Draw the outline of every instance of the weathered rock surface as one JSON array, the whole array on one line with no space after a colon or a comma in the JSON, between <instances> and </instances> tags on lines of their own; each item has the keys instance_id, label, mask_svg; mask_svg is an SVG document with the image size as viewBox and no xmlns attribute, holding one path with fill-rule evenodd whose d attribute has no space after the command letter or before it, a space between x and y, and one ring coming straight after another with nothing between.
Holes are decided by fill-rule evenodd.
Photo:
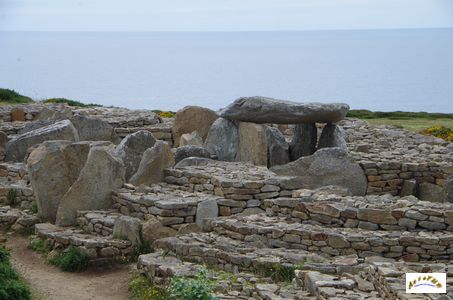
<instances>
[{"instance_id":1,"label":"weathered rock surface","mask_svg":"<svg viewBox=\"0 0 453 300\"><path fill-rule=\"evenodd\" d=\"M418 192L420 200L435 202L443 202L444 200L444 192L443 188L437 185L426 182L423 182L419 184L418 188Z\"/></svg>"},{"instance_id":2,"label":"weathered rock surface","mask_svg":"<svg viewBox=\"0 0 453 300\"><path fill-rule=\"evenodd\" d=\"M250 162L256 165L262 165L267 166L267 158L268 146L266 134L266 126L264 125L252 123L241 122L239 125L239 161Z\"/></svg>"},{"instance_id":3,"label":"weathered rock surface","mask_svg":"<svg viewBox=\"0 0 453 300\"><path fill-rule=\"evenodd\" d=\"M200 134L196 131L195 131L191 133L186 133L182 135L181 135L180 139L179 146L180 147L188 145L201 146L203 145L203 139Z\"/></svg>"},{"instance_id":4,"label":"weathered rock surface","mask_svg":"<svg viewBox=\"0 0 453 300\"><path fill-rule=\"evenodd\" d=\"M214 162L214 160L209 158L192 157L188 157L178 162L175 166L175 168L182 168L190 166L205 166Z\"/></svg>"},{"instance_id":5,"label":"weathered rock surface","mask_svg":"<svg viewBox=\"0 0 453 300\"><path fill-rule=\"evenodd\" d=\"M177 112L175 118L173 128L173 137L175 142L175 146L178 147L179 145L181 135L187 133L191 133L196 130L201 136L204 141L208 134L209 129L213 123L218 117L217 113L207 108L200 107L196 106L187 106Z\"/></svg>"},{"instance_id":6,"label":"weathered rock surface","mask_svg":"<svg viewBox=\"0 0 453 300\"><path fill-rule=\"evenodd\" d=\"M81 115L76 115L71 118L72 123L77 130L81 141L108 141L115 142L119 140L112 126L99 118L89 117Z\"/></svg>"},{"instance_id":7,"label":"weathered rock surface","mask_svg":"<svg viewBox=\"0 0 453 300\"><path fill-rule=\"evenodd\" d=\"M367 180L361 167L349 157L346 151L338 148L325 148L319 150L310 156L302 157L295 161L283 166L276 166L270 169L278 175L292 176L296 177L289 179L290 183L301 188L317 188L328 185L338 185L349 189L353 195L365 195L367 188Z\"/></svg>"},{"instance_id":8,"label":"weathered rock surface","mask_svg":"<svg viewBox=\"0 0 453 300\"><path fill-rule=\"evenodd\" d=\"M184 159L189 157L193 157L210 158L211 156L210 152L205 149L205 148L198 146L191 145L187 145L185 146L181 146L176 149L175 158L175 163L177 163Z\"/></svg>"},{"instance_id":9,"label":"weathered rock surface","mask_svg":"<svg viewBox=\"0 0 453 300\"><path fill-rule=\"evenodd\" d=\"M86 162L77 179L61 200L57 211L56 224L65 226L74 224L77 210L92 210L110 208L112 204L111 193L112 189L120 188L124 182L125 168L121 160L115 153L113 145L109 146L99 146L91 147Z\"/></svg>"},{"instance_id":10,"label":"weathered rock surface","mask_svg":"<svg viewBox=\"0 0 453 300\"><path fill-rule=\"evenodd\" d=\"M214 218L218 216L219 212L217 201L216 199L209 199L198 203L196 215L196 223L199 227L203 229L204 227L204 220L208 218Z\"/></svg>"},{"instance_id":11,"label":"weathered rock surface","mask_svg":"<svg viewBox=\"0 0 453 300\"><path fill-rule=\"evenodd\" d=\"M0 131L0 148L4 148L5 147L7 142L8 142L8 137L6 133L2 131Z\"/></svg>"},{"instance_id":12,"label":"weathered rock surface","mask_svg":"<svg viewBox=\"0 0 453 300\"><path fill-rule=\"evenodd\" d=\"M342 103L300 103L258 96L254 97L245 97L237 99L231 104L220 112L220 116L227 119L245 122L262 123L293 124L304 123L334 123L339 121L345 117L349 109L349 105Z\"/></svg>"},{"instance_id":13,"label":"weathered rock surface","mask_svg":"<svg viewBox=\"0 0 453 300\"><path fill-rule=\"evenodd\" d=\"M146 185L163 181L164 177L163 169L174 166L175 162L170 146L165 142L158 140L152 148L147 149L144 153L140 163L137 171L131 178L129 182L134 185L138 186L143 184Z\"/></svg>"},{"instance_id":14,"label":"weathered rock surface","mask_svg":"<svg viewBox=\"0 0 453 300\"><path fill-rule=\"evenodd\" d=\"M131 134L125 137L117 147L116 151L118 155L123 161L126 168L126 180L129 180L133 174L137 172L138 168L146 150L154 146L156 142L156 140L150 131L142 130Z\"/></svg>"},{"instance_id":15,"label":"weathered rock surface","mask_svg":"<svg viewBox=\"0 0 453 300\"><path fill-rule=\"evenodd\" d=\"M37 202L38 212L41 217L52 222L55 222L58 207L62 198L71 186L77 179L86 161L90 147L89 143L72 143L69 141L46 141L33 150L28 159L28 164L30 179Z\"/></svg>"},{"instance_id":16,"label":"weathered rock surface","mask_svg":"<svg viewBox=\"0 0 453 300\"><path fill-rule=\"evenodd\" d=\"M238 127L235 122L230 121L223 118L218 118L212 125L207 136L206 140L204 145L207 150L219 160L224 161L235 161L238 155L239 147L239 131Z\"/></svg>"},{"instance_id":17,"label":"weathered rock surface","mask_svg":"<svg viewBox=\"0 0 453 300\"><path fill-rule=\"evenodd\" d=\"M61 109L57 110L52 109L45 107L42 109L37 117L37 120L59 120L70 119L73 115L72 109L68 107L64 106Z\"/></svg>"},{"instance_id":18,"label":"weathered rock surface","mask_svg":"<svg viewBox=\"0 0 453 300\"><path fill-rule=\"evenodd\" d=\"M273 127L266 127L266 136L268 148L268 161L267 166L269 167L277 165L283 165L289 162L289 146L285 139L283 135L277 128Z\"/></svg>"},{"instance_id":19,"label":"weathered rock surface","mask_svg":"<svg viewBox=\"0 0 453 300\"><path fill-rule=\"evenodd\" d=\"M176 236L177 232L177 231L169 227L162 225L158 220L154 219L149 220L143 224L142 229L142 237L144 242L148 242L152 244L155 240L167 237L171 237Z\"/></svg>"},{"instance_id":20,"label":"weathered rock surface","mask_svg":"<svg viewBox=\"0 0 453 300\"><path fill-rule=\"evenodd\" d=\"M338 147L342 149L347 150L347 145L345 139L343 130L338 125L332 124L325 124L327 125L323 128L318 144L318 149L330 147Z\"/></svg>"},{"instance_id":21,"label":"weathered rock surface","mask_svg":"<svg viewBox=\"0 0 453 300\"><path fill-rule=\"evenodd\" d=\"M35 120L37 121L30 122L26 122L24 127L20 130L19 129L18 134L23 134L40 128L54 124L57 121L53 120Z\"/></svg>"},{"instance_id":22,"label":"weathered rock surface","mask_svg":"<svg viewBox=\"0 0 453 300\"><path fill-rule=\"evenodd\" d=\"M25 113L23 109L18 107L19 108L14 108L11 112L11 120L12 122L17 121L21 121L21 122L25 121Z\"/></svg>"},{"instance_id":23,"label":"weathered rock surface","mask_svg":"<svg viewBox=\"0 0 453 300\"><path fill-rule=\"evenodd\" d=\"M299 157L311 155L316 151L317 139L318 137L316 124L313 123L309 124L298 124L296 125L294 134L290 144L290 155L291 161L297 160Z\"/></svg>"},{"instance_id":24,"label":"weathered rock surface","mask_svg":"<svg viewBox=\"0 0 453 300\"><path fill-rule=\"evenodd\" d=\"M26 155L28 148L48 140L61 140L78 141L79 137L77 131L73 125L69 120L63 120L51 125L34 130L15 137L6 144L6 161L22 161Z\"/></svg>"},{"instance_id":25,"label":"weathered rock surface","mask_svg":"<svg viewBox=\"0 0 453 300\"><path fill-rule=\"evenodd\" d=\"M113 229L113 237L120 239L126 239L130 241L132 245L136 245L141 243L141 236L142 224L140 219L132 217L126 216L119 216L115 221Z\"/></svg>"}]
</instances>

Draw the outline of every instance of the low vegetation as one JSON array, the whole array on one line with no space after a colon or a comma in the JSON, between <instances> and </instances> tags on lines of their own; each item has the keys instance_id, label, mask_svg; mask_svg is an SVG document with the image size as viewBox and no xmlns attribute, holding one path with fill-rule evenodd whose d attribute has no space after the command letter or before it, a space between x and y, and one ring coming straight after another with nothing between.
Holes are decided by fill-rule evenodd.
<instances>
[{"instance_id":1,"label":"low vegetation","mask_svg":"<svg viewBox=\"0 0 453 300\"><path fill-rule=\"evenodd\" d=\"M35 238L31 240L28 246L28 248L29 248L36 252L47 255L47 254L50 250L48 245L46 241L43 239L37 238Z\"/></svg>"},{"instance_id":2,"label":"low vegetation","mask_svg":"<svg viewBox=\"0 0 453 300\"><path fill-rule=\"evenodd\" d=\"M453 114L445 113L438 113L416 112L405 112L401 111L387 112L363 110L350 110L347 115L347 117L351 117L363 119L393 119L398 120L421 119L433 120L437 119L453 119Z\"/></svg>"},{"instance_id":3,"label":"low vegetation","mask_svg":"<svg viewBox=\"0 0 453 300\"><path fill-rule=\"evenodd\" d=\"M153 110L152 111L157 114L162 118L173 118L176 114L175 112L169 111Z\"/></svg>"},{"instance_id":4,"label":"low vegetation","mask_svg":"<svg viewBox=\"0 0 453 300\"><path fill-rule=\"evenodd\" d=\"M9 189L6 198L8 206L9 205L14 205L16 203L17 195L17 191L14 189Z\"/></svg>"},{"instance_id":5,"label":"low vegetation","mask_svg":"<svg viewBox=\"0 0 453 300\"><path fill-rule=\"evenodd\" d=\"M167 289L162 289L154 287L144 276L139 275L132 279L129 285L129 292L131 296L131 299L138 300L148 300L152 299L163 300L212 300L219 299L211 294L215 283L207 277L207 269L202 269L193 277L177 276L173 277Z\"/></svg>"},{"instance_id":6,"label":"low vegetation","mask_svg":"<svg viewBox=\"0 0 453 300\"><path fill-rule=\"evenodd\" d=\"M452 142L453 142L453 130L450 128L449 128L442 126L435 126L424 129L419 133L426 135L431 135L436 137L441 138L447 141Z\"/></svg>"},{"instance_id":7,"label":"low vegetation","mask_svg":"<svg viewBox=\"0 0 453 300\"><path fill-rule=\"evenodd\" d=\"M85 270L88 266L90 258L84 253L74 246L70 246L69 248L59 253L55 256L49 259L50 263L61 268L61 270L68 272L79 272Z\"/></svg>"},{"instance_id":8,"label":"low vegetation","mask_svg":"<svg viewBox=\"0 0 453 300\"><path fill-rule=\"evenodd\" d=\"M153 252L153 249L150 243L142 239L141 243L137 244L139 245L134 246L132 256L131 254L130 261L132 262L136 262L138 261L138 257L143 254L147 254Z\"/></svg>"},{"instance_id":9,"label":"low vegetation","mask_svg":"<svg viewBox=\"0 0 453 300\"><path fill-rule=\"evenodd\" d=\"M31 293L28 287L22 279L11 266L9 253L4 247L0 245L0 299L5 300L26 300L31 299Z\"/></svg>"},{"instance_id":10,"label":"low vegetation","mask_svg":"<svg viewBox=\"0 0 453 300\"><path fill-rule=\"evenodd\" d=\"M17 104L32 103L33 101L32 99L26 96L20 94L13 90L0 88L0 103L9 104Z\"/></svg>"},{"instance_id":11,"label":"low vegetation","mask_svg":"<svg viewBox=\"0 0 453 300\"><path fill-rule=\"evenodd\" d=\"M95 104L91 104L93 103L87 104L74 100L72 100L64 98L51 98L43 101L43 103L50 103L67 104L68 106L81 107L100 107L103 105Z\"/></svg>"}]
</instances>

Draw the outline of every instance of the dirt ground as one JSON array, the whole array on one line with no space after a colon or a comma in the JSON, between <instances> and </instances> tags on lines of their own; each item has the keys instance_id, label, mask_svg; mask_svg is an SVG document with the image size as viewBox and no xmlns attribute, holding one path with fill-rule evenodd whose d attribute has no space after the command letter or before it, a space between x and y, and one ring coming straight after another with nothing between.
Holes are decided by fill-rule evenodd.
<instances>
[{"instance_id":1,"label":"dirt ground","mask_svg":"<svg viewBox=\"0 0 453 300\"><path fill-rule=\"evenodd\" d=\"M32 290L35 299L56 300L62 299L67 300L106 299L113 300L128 299L127 285L131 277L132 265L122 265L110 270L90 270L79 273L69 273L60 271L59 269L46 263L39 253L37 253L27 248L28 241L25 237L16 236L7 238L6 246L11 252L11 261L15 269L25 278Z\"/></svg>"}]
</instances>

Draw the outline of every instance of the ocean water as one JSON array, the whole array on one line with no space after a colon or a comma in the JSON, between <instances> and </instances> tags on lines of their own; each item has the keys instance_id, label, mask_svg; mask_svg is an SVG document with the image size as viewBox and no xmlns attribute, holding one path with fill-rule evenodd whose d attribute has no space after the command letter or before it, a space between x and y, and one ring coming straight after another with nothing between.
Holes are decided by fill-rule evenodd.
<instances>
[{"instance_id":1,"label":"ocean water","mask_svg":"<svg viewBox=\"0 0 453 300\"><path fill-rule=\"evenodd\" d=\"M53 97L63 97L82 101L133 108L175 110L187 105L199 105L217 109L224 107L238 97L260 95L296 101L345 102L356 108L387 111L395 110L441 112L453 112L453 29L419 29L413 30L315 31L289 32L173 33L102 33L0 32L0 87L11 88L37 99Z\"/></svg>"}]
</instances>

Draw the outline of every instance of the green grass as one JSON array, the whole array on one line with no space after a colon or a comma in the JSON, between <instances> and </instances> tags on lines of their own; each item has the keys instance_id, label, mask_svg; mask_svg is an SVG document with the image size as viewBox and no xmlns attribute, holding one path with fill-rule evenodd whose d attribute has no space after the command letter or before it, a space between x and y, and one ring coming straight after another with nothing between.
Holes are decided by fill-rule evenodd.
<instances>
[{"instance_id":1,"label":"green grass","mask_svg":"<svg viewBox=\"0 0 453 300\"><path fill-rule=\"evenodd\" d=\"M88 266L89 260L90 260L88 256L80 251L79 249L71 245L66 251L60 253L48 261L52 264L60 267L62 271L69 272L79 272L85 270Z\"/></svg>"},{"instance_id":2,"label":"green grass","mask_svg":"<svg viewBox=\"0 0 453 300\"><path fill-rule=\"evenodd\" d=\"M8 191L6 199L7 199L7 204L10 205L14 205L16 203L17 197L17 191L15 189L12 189L8 190Z\"/></svg>"},{"instance_id":3,"label":"green grass","mask_svg":"<svg viewBox=\"0 0 453 300\"><path fill-rule=\"evenodd\" d=\"M23 280L16 272L12 267L9 259L10 257L9 253L4 247L0 245L0 300L26 300L31 299L31 294L30 290Z\"/></svg>"},{"instance_id":4,"label":"green grass","mask_svg":"<svg viewBox=\"0 0 453 300\"><path fill-rule=\"evenodd\" d=\"M410 131L419 132L426 128L433 127L443 126L447 128L453 128L453 114L443 113L410 112L394 111L396 112L374 112L367 110L350 110L347 115L347 116L366 120L370 125L390 125L405 129Z\"/></svg>"},{"instance_id":5,"label":"green grass","mask_svg":"<svg viewBox=\"0 0 453 300\"><path fill-rule=\"evenodd\" d=\"M50 98L45 100L44 99L43 103L49 103L66 104L70 106L79 107L100 107L103 105L95 104L91 104L93 103L87 104L74 100L72 100L64 98Z\"/></svg>"},{"instance_id":6,"label":"green grass","mask_svg":"<svg viewBox=\"0 0 453 300\"><path fill-rule=\"evenodd\" d=\"M36 239L31 240L28 246L28 248L32 249L33 251L38 252L42 254L47 254L50 250L46 240L40 238L36 238Z\"/></svg>"},{"instance_id":7,"label":"green grass","mask_svg":"<svg viewBox=\"0 0 453 300\"><path fill-rule=\"evenodd\" d=\"M441 119L424 119L420 118L399 120L397 119L379 118L377 119L366 119L367 122L372 125L390 125L405 129L411 131L415 132L419 132L427 128L432 127L443 126L449 128L453 128L453 119L439 118Z\"/></svg>"},{"instance_id":8,"label":"green grass","mask_svg":"<svg viewBox=\"0 0 453 300\"><path fill-rule=\"evenodd\" d=\"M31 98L20 94L13 90L0 88L0 103L7 104L17 104L32 103L33 101Z\"/></svg>"}]
</instances>

